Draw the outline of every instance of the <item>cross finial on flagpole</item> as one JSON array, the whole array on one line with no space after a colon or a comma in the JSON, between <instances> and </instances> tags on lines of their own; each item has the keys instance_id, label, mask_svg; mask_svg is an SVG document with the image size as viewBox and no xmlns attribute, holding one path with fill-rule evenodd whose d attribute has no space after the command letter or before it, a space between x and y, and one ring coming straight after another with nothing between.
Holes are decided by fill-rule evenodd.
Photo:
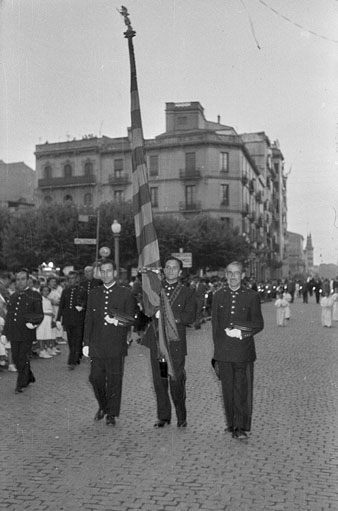
<instances>
[{"instance_id":1,"label":"cross finial on flagpole","mask_svg":"<svg viewBox=\"0 0 338 511\"><path fill-rule=\"evenodd\" d=\"M127 27L126 33L125 31L124 34L126 38L131 38L135 36L136 34L137 33L133 30L129 16L130 16L126 7L125 6L121 6L120 14L124 17L124 21Z\"/></svg>"}]
</instances>

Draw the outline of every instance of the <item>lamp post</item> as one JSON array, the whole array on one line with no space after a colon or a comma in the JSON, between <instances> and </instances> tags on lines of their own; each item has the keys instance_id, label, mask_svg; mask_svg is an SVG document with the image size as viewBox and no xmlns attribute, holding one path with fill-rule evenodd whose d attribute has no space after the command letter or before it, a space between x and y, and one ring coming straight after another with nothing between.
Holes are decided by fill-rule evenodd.
<instances>
[{"instance_id":1,"label":"lamp post","mask_svg":"<svg viewBox=\"0 0 338 511\"><path fill-rule=\"evenodd\" d=\"M114 251L116 270L116 280L119 281L120 266L119 255L119 240L121 229L121 224L116 220L114 220L112 226L111 224L111 229L113 233L114 241Z\"/></svg>"}]
</instances>

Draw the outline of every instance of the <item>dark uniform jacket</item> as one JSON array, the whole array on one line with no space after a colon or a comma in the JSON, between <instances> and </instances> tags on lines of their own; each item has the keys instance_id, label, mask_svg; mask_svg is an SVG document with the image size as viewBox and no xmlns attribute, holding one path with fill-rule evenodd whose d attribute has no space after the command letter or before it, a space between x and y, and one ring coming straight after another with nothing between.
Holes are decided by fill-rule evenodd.
<instances>
[{"instance_id":1,"label":"dark uniform jacket","mask_svg":"<svg viewBox=\"0 0 338 511\"><path fill-rule=\"evenodd\" d=\"M89 293L93 288L94 288L98 287L102 285L102 281L98 279L94 278L93 278L90 280L86 279L81 280L80 283L80 287L81 287L86 290L87 296L88 299Z\"/></svg>"},{"instance_id":2,"label":"dark uniform jacket","mask_svg":"<svg viewBox=\"0 0 338 511\"><path fill-rule=\"evenodd\" d=\"M186 331L186 326L195 322L195 293L194 289L185 286L177 282L178 290L172 290L168 288L172 287L165 280L162 285L166 291L169 298L175 320L180 341L176 342L170 342L170 351L173 358L178 358L187 354ZM156 334L155 333L154 325L150 324L143 339L142 344L157 352ZM153 319L153 323L157 323L157 319ZM170 295L174 298L170 300Z\"/></svg>"},{"instance_id":3,"label":"dark uniform jacket","mask_svg":"<svg viewBox=\"0 0 338 511\"><path fill-rule=\"evenodd\" d=\"M60 321L62 317L62 323L65 327L70 326L76 326L84 324L86 302L87 304L87 295L86 290L79 286L73 286L64 289L61 296L60 301L59 308L56 320ZM82 307L81 311L76 310L76 306Z\"/></svg>"},{"instance_id":4,"label":"dark uniform jacket","mask_svg":"<svg viewBox=\"0 0 338 511\"><path fill-rule=\"evenodd\" d=\"M254 291L241 286L238 290L234 292L228 287L224 287L220 289L214 294L212 312L212 327L214 347L214 359L221 361L242 363L245 362L254 362L256 359L256 354L254 340L253 336L263 329L264 323L261 311L260 298L258 294ZM225 328L239 328L242 332L242 339L230 337L225 332Z\"/></svg>"},{"instance_id":5,"label":"dark uniform jacket","mask_svg":"<svg viewBox=\"0 0 338 511\"><path fill-rule=\"evenodd\" d=\"M21 292L16 292L10 296L8 306L3 333L7 337L9 341L34 341L36 338L36 329L31 329L27 328L26 323L33 323L35 326L42 322L43 318L42 299L41 295L36 291L29 288Z\"/></svg>"},{"instance_id":6,"label":"dark uniform jacket","mask_svg":"<svg viewBox=\"0 0 338 511\"><path fill-rule=\"evenodd\" d=\"M133 317L135 316L136 308L136 304L135 299L131 290L116 283L112 287L108 288L102 286L92 289L89 294L85 319L84 344L89 346L89 356L94 357L103 358L125 356L127 355L127 334L128 328L121 326L116 326L105 321L105 317L111 311L123 312Z\"/></svg>"}]
</instances>

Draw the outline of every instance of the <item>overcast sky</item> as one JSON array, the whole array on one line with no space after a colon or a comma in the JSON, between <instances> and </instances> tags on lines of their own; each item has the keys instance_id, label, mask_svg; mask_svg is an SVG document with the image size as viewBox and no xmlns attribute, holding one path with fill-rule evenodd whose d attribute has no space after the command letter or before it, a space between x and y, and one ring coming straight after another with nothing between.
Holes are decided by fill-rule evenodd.
<instances>
[{"instance_id":1,"label":"overcast sky","mask_svg":"<svg viewBox=\"0 0 338 511\"><path fill-rule=\"evenodd\" d=\"M165 130L165 102L198 101L204 106L206 119L216 121L219 114L222 123L234 127L238 133L264 131L272 141L278 139L285 159L285 170L290 173L288 180L288 230L305 235L311 233L315 251L315 262L338 262L338 193L338 0L125 0L132 24L137 33L134 42L145 139L152 138ZM117 11L122 4L109 0L0 0L0 158L6 162L23 161L35 169L34 145L46 142L59 142L88 134L125 137L130 121L129 68L127 41L122 35L126 27Z\"/></svg>"}]
</instances>

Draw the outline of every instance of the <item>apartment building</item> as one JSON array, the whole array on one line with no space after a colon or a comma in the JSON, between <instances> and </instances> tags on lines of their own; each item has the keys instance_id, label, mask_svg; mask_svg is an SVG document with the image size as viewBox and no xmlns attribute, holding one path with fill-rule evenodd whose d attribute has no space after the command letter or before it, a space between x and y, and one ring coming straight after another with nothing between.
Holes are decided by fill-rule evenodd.
<instances>
[{"instance_id":1,"label":"apartment building","mask_svg":"<svg viewBox=\"0 0 338 511\"><path fill-rule=\"evenodd\" d=\"M284 160L278 142L271 143L264 132L240 135L231 127L221 123L220 116L216 122L206 120L202 105L198 102L166 103L166 131L153 139L145 140L145 146L149 177L149 184L154 214L186 217L203 213L219 218L245 238L251 249L250 271L258 280L282 277L282 264L285 257L285 240L287 214L286 199L286 178L284 174ZM72 201L82 209L95 208L103 201L112 201L132 200L130 133L129 129L126 137L116 138L87 136L80 140L41 144L36 146L36 164L40 203Z\"/></svg>"}]
</instances>

